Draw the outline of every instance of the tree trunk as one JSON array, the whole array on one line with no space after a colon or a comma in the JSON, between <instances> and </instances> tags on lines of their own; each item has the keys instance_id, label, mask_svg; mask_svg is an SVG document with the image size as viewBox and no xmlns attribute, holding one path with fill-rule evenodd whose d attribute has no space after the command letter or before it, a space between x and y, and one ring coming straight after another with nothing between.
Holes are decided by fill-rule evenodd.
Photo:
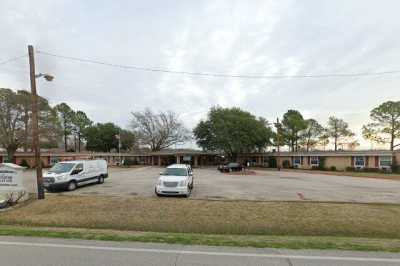
<instances>
[{"instance_id":1,"label":"tree trunk","mask_svg":"<svg viewBox=\"0 0 400 266\"><path fill-rule=\"evenodd\" d=\"M81 135L79 131L78 134L78 152L81 152Z\"/></svg>"},{"instance_id":2,"label":"tree trunk","mask_svg":"<svg viewBox=\"0 0 400 266\"><path fill-rule=\"evenodd\" d=\"M66 153L68 149L67 144L67 134L66 123L67 125L65 118L66 120L65 116L63 116L63 120L64 134L64 148Z\"/></svg>"},{"instance_id":3,"label":"tree trunk","mask_svg":"<svg viewBox=\"0 0 400 266\"><path fill-rule=\"evenodd\" d=\"M334 140L334 150L337 151L337 139L339 138L335 137Z\"/></svg>"},{"instance_id":4,"label":"tree trunk","mask_svg":"<svg viewBox=\"0 0 400 266\"><path fill-rule=\"evenodd\" d=\"M16 149L13 145L12 147L8 146L6 150L7 152L8 161L11 162L15 163L14 162L14 160L13 160L15 152L16 152Z\"/></svg>"},{"instance_id":5,"label":"tree trunk","mask_svg":"<svg viewBox=\"0 0 400 266\"><path fill-rule=\"evenodd\" d=\"M395 132L394 133L395 129L395 123L394 119L392 119L391 128L391 134L390 149L392 151L394 150L394 146Z\"/></svg>"},{"instance_id":6,"label":"tree trunk","mask_svg":"<svg viewBox=\"0 0 400 266\"><path fill-rule=\"evenodd\" d=\"M234 162L238 161L237 160L237 153L232 153L230 157L231 157L231 161Z\"/></svg>"},{"instance_id":7,"label":"tree trunk","mask_svg":"<svg viewBox=\"0 0 400 266\"><path fill-rule=\"evenodd\" d=\"M395 137L393 132L392 130L391 137L390 146L390 150L393 151L394 149L394 139Z\"/></svg>"}]
</instances>

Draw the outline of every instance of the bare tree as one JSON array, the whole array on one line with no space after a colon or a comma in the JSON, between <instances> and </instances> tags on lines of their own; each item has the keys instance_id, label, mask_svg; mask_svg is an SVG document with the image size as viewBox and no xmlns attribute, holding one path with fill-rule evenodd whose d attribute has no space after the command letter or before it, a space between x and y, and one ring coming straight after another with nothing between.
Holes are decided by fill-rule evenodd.
<instances>
[{"instance_id":1,"label":"bare tree","mask_svg":"<svg viewBox=\"0 0 400 266\"><path fill-rule=\"evenodd\" d=\"M183 143L190 139L190 134L179 119L176 113L171 111L155 113L147 107L144 111L132 113L133 117L131 122L131 126L133 131L137 137L140 145L149 147L153 151L158 151L169 147L176 144Z\"/></svg>"}]
</instances>

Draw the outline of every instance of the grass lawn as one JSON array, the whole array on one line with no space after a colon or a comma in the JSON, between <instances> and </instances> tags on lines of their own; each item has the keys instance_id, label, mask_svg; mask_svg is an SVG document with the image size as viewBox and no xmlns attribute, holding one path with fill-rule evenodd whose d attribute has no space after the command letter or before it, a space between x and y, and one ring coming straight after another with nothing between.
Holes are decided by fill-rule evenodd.
<instances>
[{"instance_id":1,"label":"grass lawn","mask_svg":"<svg viewBox=\"0 0 400 266\"><path fill-rule=\"evenodd\" d=\"M217 201L171 198L129 198L115 197L48 195L45 200L23 203L11 210L0 212L0 235L12 235L54 237L124 241L133 241L190 244L286 248L307 248L386 251L400 252L400 205L390 204L361 204L339 203L296 202Z\"/></svg>"},{"instance_id":2,"label":"grass lawn","mask_svg":"<svg viewBox=\"0 0 400 266\"><path fill-rule=\"evenodd\" d=\"M46 226L143 231L159 232L217 234L287 235L312 236L374 237L379 238L395 238L400 239L400 205L390 204L362 204L340 203L295 202L218 201L195 200L180 198L155 198L88 196L78 196L48 195L45 200L21 204L15 209L0 213L0 224L7 225Z\"/></svg>"},{"instance_id":3,"label":"grass lawn","mask_svg":"<svg viewBox=\"0 0 400 266\"><path fill-rule=\"evenodd\" d=\"M231 235L180 233L142 232L132 231L125 231L105 229L88 229L70 228L48 227L36 227L8 226L2 225L0 228L0 235L11 236L46 237L56 238L77 239L112 241L131 241L193 245L226 246L266 248L308 249L325 249L346 250L371 251L400 252L400 239L361 238L316 236L282 236L260 235Z\"/></svg>"}]
</instances>

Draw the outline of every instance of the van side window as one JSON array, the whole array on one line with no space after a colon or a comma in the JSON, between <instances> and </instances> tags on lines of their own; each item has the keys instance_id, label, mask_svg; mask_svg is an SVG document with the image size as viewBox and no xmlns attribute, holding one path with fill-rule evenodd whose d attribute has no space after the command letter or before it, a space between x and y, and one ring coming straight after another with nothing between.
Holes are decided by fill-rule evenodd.
<instances>
[{"instance_id":1,"label":"van side window","mask_svg":"<svg viewBox=\"0 0 400 266\"><path fill-rule=\"evenodd\" d=\"M76 172L82 172L83 170L83 164L77 164L77 165L74 170Z\"/></svg>"}]
</instances>

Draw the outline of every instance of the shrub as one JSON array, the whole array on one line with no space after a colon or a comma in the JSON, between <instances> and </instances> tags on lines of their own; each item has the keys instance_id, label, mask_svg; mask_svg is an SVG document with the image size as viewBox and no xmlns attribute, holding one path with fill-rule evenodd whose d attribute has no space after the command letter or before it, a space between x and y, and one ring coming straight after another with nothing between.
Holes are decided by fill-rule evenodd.
<instances>
[{"instance_id":1,"label":"shrub","mask_svg":"<svg viewBox=\"0 0 400 266\"><path fill-rule=\"evenodd\" d=\"M331 166L330 169L330 171L337 171L337 170L336 166Z\"/></svg>"},{"instance_id":2,"label":"shrub","mask_svg":"<svg viewBox=\"0 0 400 266\"><path fill-rule=\"evenodd\" d=\"M26 160L24 159L23 158L20 164L20 166L28 168L30 168L30 166Z\"/></svg>"},{"instance_id":3,"label":"shrub","mask_svg":"<svg viewBox=\"0 0 400 266\"><path fill-rule=\"evenodd\" d=\"M376 168L364 168L360 171L367 172L375 173L382 172L382 169Z\"/></svg>"},{"instance_id":4,"label":"shrub","mask_svg":"<svg viewBox=\"0 0 400 266\"><path fill-rule=\"evenodd\" d=\"M276 158L272 157L269 157L268 162L268 167L272 168L276 168L277 167L277 163Z\"/></svg>"},{"instance_id":5,"label":"shrub","mask_svg":"<svg viewBox=\"0 0 400 266\"><path fill-rule=\"evenodd\" d=\"M346 167L346 169L345 170L349 172L355 171L355 168L353 167Z\"/></svg>"},{"instance_id":6,"label":"shrub","mask_svg":"<svg viewBox=\"0 0 400 266\"><path fill-rule=\"evenodd\" d=\"M400 173L400 165L393 164L391 168L393 173Z\"/></svg>"},{"instance_id":7,"label":"shrub","mask_svg":"<svg viewBox=\"0 0 400 266\"><path fill-rule=\"evenodd\" d=\"M284 160L282 163L283 168L290 168L290 161L288 160Z\"/></svg>"},{"instance_id":8,"label":"shrub","mask_svg":"<svg viewBox=\"0 0 400 266\"><path fill-rule=\"evenodd\" d=\"M126 166L137 165L138 163L136 159L135 157L135 159L129 158L125 158L123 162L123 165Z\"/></svg>"},{"instance_id":9,"label":"shrub","mask_svg":"<svg viewBox=\"0 0 400 266\"><path fill-rule=\"evenodd\" d=\"M319 157L319 162L318 169L321 170L326 170L325 165L325 159L327 158L323 157Z\"/></svg>"}]
</instances>

